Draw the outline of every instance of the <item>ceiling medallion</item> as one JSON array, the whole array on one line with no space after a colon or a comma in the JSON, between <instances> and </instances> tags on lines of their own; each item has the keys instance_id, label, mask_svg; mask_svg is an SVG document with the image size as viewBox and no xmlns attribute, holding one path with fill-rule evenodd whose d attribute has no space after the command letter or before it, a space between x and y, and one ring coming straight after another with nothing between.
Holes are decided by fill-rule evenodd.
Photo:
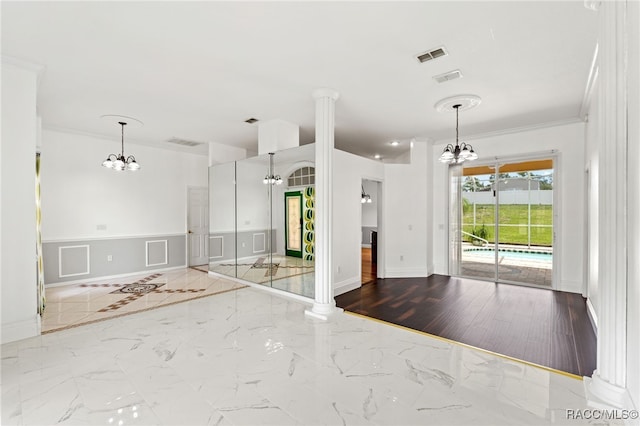
<instances>
[{"instance_id":1,"label":"ceiling medallion","mask_svg":"<svg viewBox=\"0 0 640 426\"><path fill-rule=\"evenodd\" d=\"M481 98L476 95L466 94L464 95L458 95L442 99L435 104L434 107L438 112L453 112L457 110L461 111L465 111L471 109L475 107L481 103Z\"/></svg>"}]
</instances>

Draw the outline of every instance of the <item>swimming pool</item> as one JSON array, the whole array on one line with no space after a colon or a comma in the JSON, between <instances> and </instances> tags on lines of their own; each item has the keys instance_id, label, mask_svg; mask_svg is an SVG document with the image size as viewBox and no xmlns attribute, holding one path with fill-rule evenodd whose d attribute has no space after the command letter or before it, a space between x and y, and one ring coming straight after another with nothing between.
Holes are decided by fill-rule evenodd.
<instances>
[{"instance_id":1,"label":"swimming pool","mask_svg":"<svg viewBox=\"0 0 640 426\"><path fill-rule=\"evenodd\" d=\"M538 261L545 262L552 262L552 253L522 250L508 250L500 249L498 252L498 257L500 258L504 257L505 259ZM493 249L470 248L464 250L464 254L490 259L495 258L495 250Z\"/></svg>"}]
</instances>

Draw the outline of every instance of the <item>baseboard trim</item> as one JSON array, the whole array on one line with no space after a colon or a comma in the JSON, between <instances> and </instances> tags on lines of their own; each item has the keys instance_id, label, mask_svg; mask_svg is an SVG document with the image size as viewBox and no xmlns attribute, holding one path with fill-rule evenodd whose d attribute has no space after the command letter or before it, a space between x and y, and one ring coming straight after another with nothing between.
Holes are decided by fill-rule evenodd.
<instances>
[{"instance_id":1,"label":"baseboard trim","mask_svg":"<svg viewBox=\"0 0 640 426\"><path fill-rule=\"evenodd\" d=\"M573 293L582 294L583 291L582 286L583 288L582 283L577 281L573 281L561 280L560 283L559 287L554 289L556 290Z\"/></svg>"},{"instance_id":2,"label":"baseboard trim","mask_svg":"<svg viewBox=\"0 0 640 426\"><path fill-rule=\"evenodd\" d=\"M600 378L598 370L595 370L591 378L585 376L584 383L585 393L590 406L603 409L613 408L624 409L633 409L634 405L628 389L610 383Z\"/></svg>"},{"instance_id":3,"label":"baseboard trim","mask_svg":"<svg viewBox=\"0 0 640 426\"><path fill-rule=\"evenodd\" d=\"M428 268L386 268L385 274L385 278L397 278L420 277L428 277L430 274Z\"/></svg>"},{"instance_id":4,"label":"baseboard trim","mask_svg":"<svg viewBox=\"0 0 640 426\"><path fill-rule=\"evenodd\" d=\"M1 343L3 344L25 339L32 337L39 336L41 331L41 320L40 315L36 314L28 319L6 324L2 324L2 330Z\"/></svg>"},{"instance_id":5,"label":"baseboard trim","mask_svg":"<svg viewBox=\"0 0 640 426\"><path fill-rule=\"evenodd\" d=\"M180 265L176 266L167 268L151 269L128 273L90 278L70 281L59 282L57 283L45 284L45 289L48 288L62 287L62 286L85 283L89 283L93 282L126 277L136 275L149 274L187 268L187 265Z\"/></svg>"},{"instance_id":6,"label":"baseboard trim","mask_svg":"<svg viewBox=\"0 0 640 426\"><path fill-rule=\"evenodd\" d=\"M347 292L358 288L362 285L360 277L354 277L349 279L348 279L334 284L333 293L334 297Z\"/></svg>"}]
</instances>

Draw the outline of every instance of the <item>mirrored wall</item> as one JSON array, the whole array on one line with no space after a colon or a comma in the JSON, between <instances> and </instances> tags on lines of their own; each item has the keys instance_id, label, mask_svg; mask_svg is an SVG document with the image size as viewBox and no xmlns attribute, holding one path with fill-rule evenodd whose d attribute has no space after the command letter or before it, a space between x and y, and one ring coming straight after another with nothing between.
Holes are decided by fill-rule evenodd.
<instances>
[{"instance_id":1,"label":"mirrored wall","mask_svg":"<svg viewBox=\"0 0 640 426\"><path fill-rule=\"evenodd\" d=\"M211 166L209 170L210 229L209 236L209 270L216 273L275 288L310 298L314 298L315 216L315 145L312 144L223 164Z\"/></svg>"}]
</instances>

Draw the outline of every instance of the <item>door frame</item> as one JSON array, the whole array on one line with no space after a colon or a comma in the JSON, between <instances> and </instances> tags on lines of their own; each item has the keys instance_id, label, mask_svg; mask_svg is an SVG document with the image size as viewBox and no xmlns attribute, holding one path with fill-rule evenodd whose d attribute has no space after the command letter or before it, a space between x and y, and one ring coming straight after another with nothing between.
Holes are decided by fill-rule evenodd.
<instances>
[{"instance_id":1,"label":"door frame","mask_svg":"<svg viewBox=\"0 0 640 426\"><path fill-rule=\"evenodd\" d=\"M284 228L285 240L285 255L298 258L303 258L303 246L304 242L303 237L303 195L302 191L295 190L297 191L288 191L284 193L284 218L285 224ZM287 201L289 197L293 197L294 196L298 197L299 201L299 207L300 229L299 233L300 241L300 251L289 250L288 245L288 238L289 234L288 227L288 215L289 209Z\"/></svg>"},{"instance_id":2,"label":"door frame","mask_svg":"<svg viewBox=\"0 0 640 426\"><path fill-rule=\"evenodd\" d=\"M499 163L514 163L547 158L553 160L553 173L554 177L553 192L553 210L552 245L553 249L552 270L552 280L551 289L556 290L562 288L560 283L561 271L561 252L562 254L561 239L557 236L562 235L561 208L560 200L562 187L561 170L561 163L562 155L555 149L547 151L538 152L514 156L507 156L501 157L495 156L485 161L474 162L472 166L490 166ZM447 260L447 266L449 262L451 246L451 227L449 209L447 208L446 220L447 226L447 253L449 253ZM541 288L550 288L548 287L535 284L498 280L497 275L494 280L489 280L496 282ZM451 206L451 191L447 191L448 206ZM460 277L482 280L487 280L489 279L478 277L469 277L460 275ZM446 173L448 183L450 173ZM451 275L448 265L447 272Z\"/></svg>"},{"instance_id":3,"label":"door frame","mask_svg":"<svg viewBox=\"0 0 640 426\"><path fill-rule=\"evenodd\" d=\"M196 266L191 264L191 250L190 237L191 233L189 228L190 208L190 198L191 190L204 190L207 195L207 212L206 216L207 230L207 236L205 240L205 245L204 247L207 267L209 263L209 232L208 228L209 216L209 191L208 187L200 186L194 186L188 185L186 189L186 206L185 210L186 216L186 221L185 225L186 229L185 249L186 257L185 262L187 267Z\"/></svg>"}]
</instances>

